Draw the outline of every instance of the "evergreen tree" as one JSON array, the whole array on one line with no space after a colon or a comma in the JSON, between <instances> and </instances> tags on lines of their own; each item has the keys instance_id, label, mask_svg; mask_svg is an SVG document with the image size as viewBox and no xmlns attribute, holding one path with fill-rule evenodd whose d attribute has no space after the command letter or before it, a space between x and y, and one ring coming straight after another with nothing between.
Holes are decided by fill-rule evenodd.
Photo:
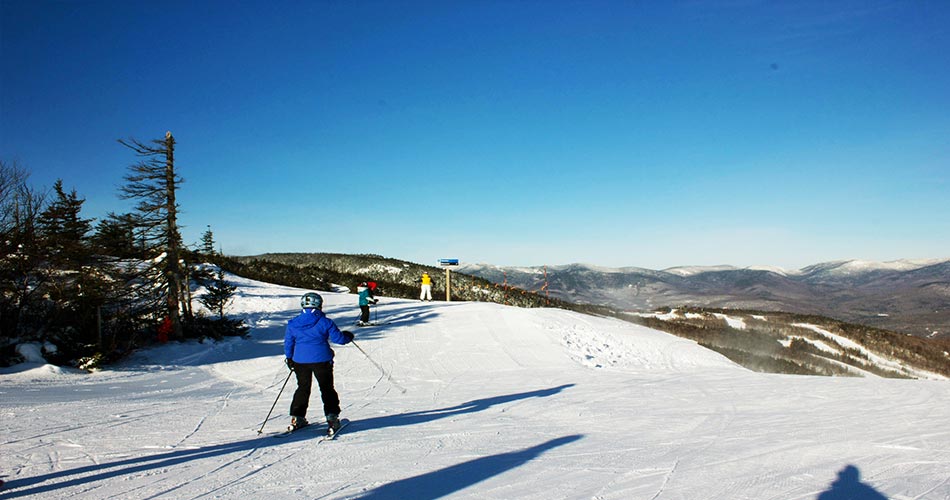
<instances>
[{"instance_id":1,"label":"evergreen tree","mask_svg":"<svg viewBox=\"0 0 950 500\"><path fill-rule=\"evenodd\" d=\"M101 310L109 298L121 293L110 279L110 267L94 259L88 235L91 229L91 220L82 218L81 211L85 199L79 197L74 190L68 193L63 189L63 183L61 179L55 183L53 190L55 197L39 215L38 228L47 257L48 278L43 285L44 295L51 303L46 309L45 318L46 322L44 339L56 343L62 353L85 354L85 346L94 345L101 349L103 345L100 326Z\"/></svg>"},{"instance_id":2,"label":"evergreen tree","mask_svg":"<svg viewBox=\"0 0 950 500\"><path fill-rule=\"evenodd\" d=\"M212 279L205 282L206 293L197 299L207 308L218 314L219 319L224 319L224 311L233 299L234 293L238 287L229 283L225 280L223 271L219 269Z\"/></svg>"},{"instance_id":3,"label":"evergreen tree","mask_svg":"<svg viewBox=\"0 0 950 500\"><path fill-rule=\"evenodd\" d=\"M110 212L104 219L100 221L90 239L95 251L101 254L122 259L131 258L143 258L141 245L136 243L135 237L136 227L135 217L129 213L120 215Z\"/></svg>"},{"instance_id":4,"label":"evergreen tree","mask_svg":"<svg viewBox=\"0 0 950 500\"><path fill-rule=\"evenodd\" d=\"M87 235L91 229L91 220L80 218L80 212L85 199L80 199L75 190L68 194L63 190L63 184L61 179L54 184L55 198L40 215L38 219L38 224L43 240L43 244L54 267L74 270L88 259Z\"/></svg>"},{"instance_id":5,"label":"evergreen tree","mask_svg":"<svg viewBox=\"0 0 950 500\"><path fill-rule=\"evenodd\" d=\"M137 234L136 239L141 241L144 256L151 265L149 278L158 285L149 296L155 306L156 320L167 317L171 322L171 339L182 339L181 309L187 286L184 269L181 264L182 246L177 220L176 190L183 181L175 172L174 153L175 141L171 133L167 132L164 140L153 140L150 146L133 139L118 141L144 159L130 167L130 172L125 178L128 183L121 188L121 198L138 200L135 216Z\"/></svg>"},{"instance_id":6,"label":"evergreen tree","mask_svg":"<svg viewBox=\"0 0 950 500\"><path fill-rule=\"evenodd\" d=\"M212 257L215 255L213 234L211 230L211 226L208 224L207 229L202 235L201 248L201 253L208 257Z\"/></svg>"}]
</instances>

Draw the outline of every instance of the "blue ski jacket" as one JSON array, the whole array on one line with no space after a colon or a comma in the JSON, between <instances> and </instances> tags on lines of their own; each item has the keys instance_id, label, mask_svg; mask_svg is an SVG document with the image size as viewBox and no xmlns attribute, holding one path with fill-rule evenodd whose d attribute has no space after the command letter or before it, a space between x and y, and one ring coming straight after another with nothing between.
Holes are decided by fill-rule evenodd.
<instances>
[{"instance_id":1,"label":"blue ski jacket","mask_svg":"<svg viewBox=\"0 0 950 500\"><path fill-rule=\"evenodd\" d=\"M289 321L286 328L284 343L285 356L297 363L318 363L332 361L335 352L330 348L329 341L342 345L350 342L353 337L340 331L336 324L321 311L317 309L305 309L302 313Z\"/></svg>"}]
</instances>

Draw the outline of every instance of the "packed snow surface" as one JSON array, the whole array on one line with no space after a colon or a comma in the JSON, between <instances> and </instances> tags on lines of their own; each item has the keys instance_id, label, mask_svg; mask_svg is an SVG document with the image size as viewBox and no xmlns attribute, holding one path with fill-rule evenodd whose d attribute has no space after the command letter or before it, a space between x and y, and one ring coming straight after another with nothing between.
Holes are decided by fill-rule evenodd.
<instances>
[{"instance_id":1,"label":"packed snow surface","mask_svg":"<svg viewBox=\"0 0 950 500\"><path fill-rule=\"evenodd\" d=\"M283 364L282 341L285 322L298 312L299 290L232 278L241 287L231 313L247 318L251 337L212 343L171 344L139 352L120 366L90 375L31 363L0 371L0 479L6 481L0 498L141 499L430 499L439 498L518 499L826 499L831 498L950 499L950 381L804 377L752 373L691 342L624 322L551 309L521 309L486 303L423 303L383 298L373 313L383 325L354 330L363 353L352 345L336 347L336 384L349 425L336 441L318 442L322 428L313 426L281 440L270 436L290 423L286 414L296 382L291 379L269 421L264 420L289 373ZM358 316L355 295L325 292L327 314L346 329ZM313 394L309 417L320 420L320 396Z\"/></svg>"}]
</instances>

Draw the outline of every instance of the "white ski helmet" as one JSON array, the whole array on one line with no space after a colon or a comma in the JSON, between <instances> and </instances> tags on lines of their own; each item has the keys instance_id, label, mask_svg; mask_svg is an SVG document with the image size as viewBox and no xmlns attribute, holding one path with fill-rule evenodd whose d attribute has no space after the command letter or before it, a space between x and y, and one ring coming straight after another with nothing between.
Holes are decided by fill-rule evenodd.
<instances>
[{"instance_id":1,"label":"white ski helmet","mask_svg":"<svg viewBox=\"0 0 950 500\"><path fill-rule=\"evenodd\" d=\"M314 292L308 292L302 296L301 301L301 307L305 309L312 308L318 309L322 309L323 301L322 297L318 294Z\"/></svg>"}]
</instances>

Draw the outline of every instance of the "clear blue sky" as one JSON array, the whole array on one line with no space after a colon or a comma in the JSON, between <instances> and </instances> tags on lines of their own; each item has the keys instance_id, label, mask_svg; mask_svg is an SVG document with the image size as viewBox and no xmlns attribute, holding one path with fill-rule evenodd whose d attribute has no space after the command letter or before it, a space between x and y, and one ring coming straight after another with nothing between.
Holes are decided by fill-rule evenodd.
<instances>
[{"instance_id":1,"label":"clear blue sky","mask_svg":"<svg viewBox=\"0 0 950 500\"><path fill-rule=\"evenodd\" d=\"M817 262L850 259L950 258L950 2L944 1L569 1L372 2L192 1L1 1L0 159L29 169L33 186L49 188L59 178L85 198L87 218L131 209L116 193L135 156L116 142L119 138L158 139L169 129L176 137L184 241L195 244L208 224L226 253L244 255L276 251L372 253L423 263L449 258L505 265L588 263L606 266L771 265L793 269Z\"/></svg>"}]
</instances>

